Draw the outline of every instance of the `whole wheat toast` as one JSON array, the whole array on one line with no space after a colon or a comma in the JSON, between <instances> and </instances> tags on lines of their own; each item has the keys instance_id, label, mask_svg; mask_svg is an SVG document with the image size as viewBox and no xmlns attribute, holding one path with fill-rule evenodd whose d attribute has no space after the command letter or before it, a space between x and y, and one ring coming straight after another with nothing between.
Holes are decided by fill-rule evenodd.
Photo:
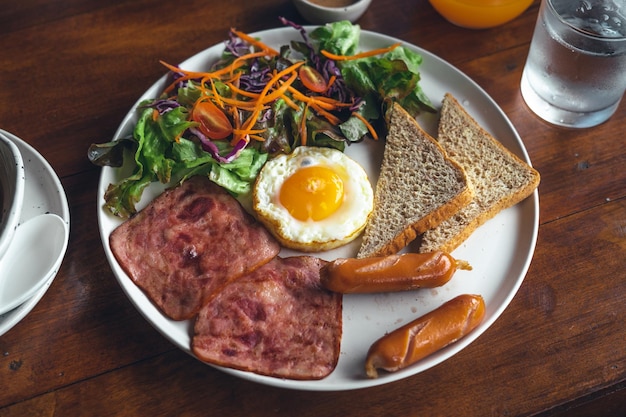
<instances>
[{"instance_id":1,"label":"whole wheat toast","mask_svg":"<svg viewBox=\"0 0 626 417\"><path fill-rule=\"evenodd\" d=\"M438 129L437 140L452 159L458 162L465 170L474 190L474 198L453 216L440 223L437 227L427 231L421 236L421 242L418 247L420 252L439 250L450 252L456 248L472 234L476 229L501 211L516 204L531 195L540 183L540 174L528 164L512 153L476 122L449 92L444 96Z\"/></svg>"},{"instance_id":2,"label":"whole wheat toast","mask_svg":"<svg viewBox=\"0 0 626 417\"><path fill-rule=\"evenodd\" d=\"M448 158L443 148L426 132L420 127L415 118L398 104L392 104L386 116L388 129L379 178L375 188L374 209L364 232L362 244L356 257L384 256L398 252L422 233L437 226L458 211L472 199L473 192L463 168L456 162Z\"/></svg>"}]
</instances>

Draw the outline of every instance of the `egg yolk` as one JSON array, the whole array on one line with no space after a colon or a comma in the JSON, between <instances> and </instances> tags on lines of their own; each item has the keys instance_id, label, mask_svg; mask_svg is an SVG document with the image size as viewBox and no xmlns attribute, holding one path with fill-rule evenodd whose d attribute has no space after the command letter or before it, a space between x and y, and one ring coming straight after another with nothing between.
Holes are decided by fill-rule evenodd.
<instances>
[{"instance_id":1,"label":"egg yolk","mask_svg":"<svg viewBox=\"0 0 626 417\"><path fill-rule=\"evenodd\" d=\"M279 198L280 202L294 218L303 221L309 220L318 221L326 218L335 212L342 204L344 192L344 186L341 177L330 168L321 166L311 166L298 170L285 180L281 188Z\"/></svg>"}]
</instances>

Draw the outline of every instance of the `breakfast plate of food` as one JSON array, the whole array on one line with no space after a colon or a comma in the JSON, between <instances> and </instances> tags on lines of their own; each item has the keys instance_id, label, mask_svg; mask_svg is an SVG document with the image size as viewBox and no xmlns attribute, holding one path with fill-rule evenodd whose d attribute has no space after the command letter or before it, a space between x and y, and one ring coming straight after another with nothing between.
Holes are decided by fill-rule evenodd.
<instances>
[{"instance_id":1,"label":"breakfast plate of food","mask_svg":"<svg viewBox=\"0 0 626 417\"><path fill-rule=\"evenodd\" d=\"M128 113L111 143L90 147L90 159L103 166L98 192L98 219L104 250L119 285L147 321L181 350L218 369L255 382L284 388L321 391L351 390L384 384L418 374L452 357L485 332L505 310L522 283L531 262L537 238L539 211L537 188L539 178L513 125L491 97L466 75L430 52L389 36L366 31L344 22L354 38L354 46L333 45L332 27L300 27L294 24L249 35L232 29L228 42L210 47L174 67L143 94ZM412 91L398 98L399 84L373 89L392 92L372 100L364 88L350 87L356 73L383 67L392 72L403 60L401 75L369 83L379 85L404 77L407 68L419 77L406 81ZM424 350L412 344L399 364L390 352L426 321L434 323L437 345ZM266 85L252 74L238 75L243 57L277 64L262 75ZM378 277L390 275L391 266L406 262L420 275L381 283ZM442 315L459 315L459 329L446 335L436 324ZM164 149L152 138L155 131L171 135ZM293 110L290 116L277 117L279 107ZM310 45L326 41L323 53ZM310 83L322 74L323 88ZM124 143L117 157L109 151Z\"/></svg>"}]
</instances>

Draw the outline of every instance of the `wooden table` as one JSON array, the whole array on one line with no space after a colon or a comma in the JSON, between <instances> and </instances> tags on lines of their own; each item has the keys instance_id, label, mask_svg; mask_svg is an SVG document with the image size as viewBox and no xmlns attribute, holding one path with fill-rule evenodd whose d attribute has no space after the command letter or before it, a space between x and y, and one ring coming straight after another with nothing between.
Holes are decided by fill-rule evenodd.
<instances>
[{"instance_id":1,"label":"wooden table","mask_svg":"<svg viewBox=\"0 0 626 417\"><path fill-rule=\"evenodd\" d=\"M132 415L137 416L296 416L609 416L626 415L626 125L626 105L622 105L610 121L593 129L576 131L557 128L541 122L525 106L519 92L519 83L538 9L537 1L518 19L492 30L472 31L453 26L438 16L426 0L376 0L359 22L363 28L396 37L425 48L461 69L482 86L506 112L522 137L535 167L541 172L539 238L531 267L515 299L490 329L461 353L425 372L389 385L348 392L300 392L264 386L236 378L202 364L173 346L147 323L129 302L116 281L105 258L98 231L96 189L100 171L86 159L89 143L108 141L135 100L165 71L157 61L178 62L223 39L231 25L248 32L277 27L279 14L304 24L289 0L231 0L227 2L128 0L109 2L90 0L24 0L0 7L0 127L28 141L53 165L65 188L71 209L71 236L67 255L55 282L33 311L0 339L0 416Z\"/></svg>"}]
</instances>

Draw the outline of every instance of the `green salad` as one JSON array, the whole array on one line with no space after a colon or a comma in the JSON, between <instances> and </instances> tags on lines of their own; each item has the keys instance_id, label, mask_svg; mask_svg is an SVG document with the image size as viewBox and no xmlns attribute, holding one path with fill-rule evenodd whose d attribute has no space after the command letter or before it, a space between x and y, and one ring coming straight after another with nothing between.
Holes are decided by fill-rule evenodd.
<instances>
[{"instance_id":1,"label":"green salad","mask_svg":"<svg viewBox=\"0 0 626 417\"><path fill-rule=\"evenodd\" d=\"M384 132L384 110L390 102L397 102L414 116L423 111L434 112L434 108L419 86L422 56L398 44L378 50L359 51L360 27L347 21L331 23L308 32L304 28L282 18L283 24L301 32L302 41L293 41L276 49L242 32L232 29L220 59L206 72L191 71L164 63L169 70L168 83L159 97L143 101L137 108L138 120L131 136L110 142L90 145L88 157L96 165L118 167L125 165L124 158L134 157L134 168L131 174L116 184L110 184L105 194L105 208L122 219L132 216L145 188L153 182L169 183L180 182L194 175L205 175L237 197L250 192L256 176L268 158L280 153L288 153L298 146L330 147L343 151L347 145L369 138L378 138L378 132Z\"/></svg>"}]
</instances>

